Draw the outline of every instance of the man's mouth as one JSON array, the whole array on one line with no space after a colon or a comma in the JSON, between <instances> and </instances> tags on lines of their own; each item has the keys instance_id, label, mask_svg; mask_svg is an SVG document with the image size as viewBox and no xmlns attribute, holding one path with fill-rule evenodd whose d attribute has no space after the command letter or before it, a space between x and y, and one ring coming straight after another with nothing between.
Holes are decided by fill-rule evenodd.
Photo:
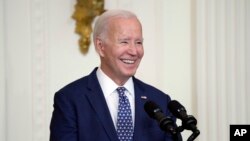
<instances>
[{"instance_id":1,"label":"man's mouth","mask_svg":"<svg viewBox=\"0 0 250 141\"><path fill-rule=\"evenodd\" d=\"M127 64L134 64L135 62L135 60L123 59L122 58L122 62L126 63Z\"/></svg>"}]
</instances>

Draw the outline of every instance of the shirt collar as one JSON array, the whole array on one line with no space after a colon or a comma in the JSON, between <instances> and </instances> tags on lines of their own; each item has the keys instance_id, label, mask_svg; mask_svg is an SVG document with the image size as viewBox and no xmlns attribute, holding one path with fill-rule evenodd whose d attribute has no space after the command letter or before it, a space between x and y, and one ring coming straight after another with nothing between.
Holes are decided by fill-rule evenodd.
<instances>
[{"instance_id":1,"label":"shirt collar","mask_svg":"<svg viewBox=\"0 0 250 141\"><path fill-rule=\"evenodd\" d=\"M96 72L97 77L104 94L105 97L113 93L119 86L111 79L100 69L102 68L98 68ZM134 88L133 81L132 77L130 77L127 82L122 86L126 88L126 89L130 95L134 95Z\"/></svg>"}]
</instances>

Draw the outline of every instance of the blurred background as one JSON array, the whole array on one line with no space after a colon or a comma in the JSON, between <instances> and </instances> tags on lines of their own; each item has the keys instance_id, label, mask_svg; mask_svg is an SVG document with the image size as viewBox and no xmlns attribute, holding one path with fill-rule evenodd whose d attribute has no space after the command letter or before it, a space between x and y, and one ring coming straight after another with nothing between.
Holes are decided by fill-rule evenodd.
<instances>
[{"instance_id":1,"label":"blurred background","mask_svg":"<svg viewBox=\"0 0 250 141\"><path fill-rule=\"evenodd\" d=\"M184 105L187 109L187 113L196 117L201 134L196 140L203 141L229 141L229 124L250 124L250 6L250 0L105 0L105 9L115 9L119 8L129 10L135 13L141 21L143 28L145 55L137 73L136 77L160 89ZM92 42L89 51L85 56L79 50L78 41L79 37L75 32L75 21L71 18L77 0L0 0L0 141L49 141L49 127L53 106L54 93L66 84L90 73L94 67L99 66L99 58L95 51ZM183 140L187 140L191 132L183 131Z\"/></svg>"}]
</instances>

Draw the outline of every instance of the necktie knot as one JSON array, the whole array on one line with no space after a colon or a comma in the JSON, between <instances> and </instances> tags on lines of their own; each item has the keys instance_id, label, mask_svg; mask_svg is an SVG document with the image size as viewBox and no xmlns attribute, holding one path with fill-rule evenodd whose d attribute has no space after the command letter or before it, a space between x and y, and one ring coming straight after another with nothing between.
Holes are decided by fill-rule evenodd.
<instances>
[{"instance_id":1,"label":"necktie knot","mask_svg":"<svg viewBox=\"0 0 250 141\"><path fill-rule=\"evenodd\" d=\"M126 88L124 87L119 87L118 86L117 91L119 95L120 96L124 96L125 94Z\"/></svg>"}]
</instances>

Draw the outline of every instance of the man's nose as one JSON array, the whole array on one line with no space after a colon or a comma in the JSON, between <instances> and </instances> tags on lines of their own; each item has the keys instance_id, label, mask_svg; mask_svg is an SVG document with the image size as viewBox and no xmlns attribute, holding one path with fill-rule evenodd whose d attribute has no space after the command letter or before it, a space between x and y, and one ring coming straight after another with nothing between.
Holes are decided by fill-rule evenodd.
<instances>
[{"instance_id":1,"label":"man's nose","mask_svg":"<svg viewBox=\"0 0 250 141\"><path fill-rule=\"evenodd\" d=\"M137 52L136 45L137 44L133 43L129 46L128 53L132 55L136 55Z\"/></svg>"}]
</instances>

